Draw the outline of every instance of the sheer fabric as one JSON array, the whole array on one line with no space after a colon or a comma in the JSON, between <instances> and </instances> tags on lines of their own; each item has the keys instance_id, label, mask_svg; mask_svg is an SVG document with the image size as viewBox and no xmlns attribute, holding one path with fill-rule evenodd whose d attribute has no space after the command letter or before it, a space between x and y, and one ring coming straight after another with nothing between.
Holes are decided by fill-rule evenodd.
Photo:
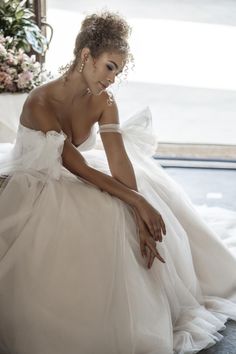
<instances>
[{"instance_id":1,"label":"sheer fabric","mask_svg":"<svg viewBox=\"0 0 236 354\"><path fill-rule=\"evenodd\" d=\"M204 220L183 191L151 157L157 146L157 140L151 129L151 114L148 108L134 115L120 127L114 126L105 128L121 132L129 155L134 167L139 190L162 215L166 225L167 234L163 242L156 245L167 264L162 264L155 259L152 269L148 270L141 255L137 230L130 208L120 200L74 176L61 165L61 154L65 138L65 134L52 131L45 134L20 126L14 147L6 148L0 163L0 174L7 174L6 182L0 192L0 353L35 354L174 354L195 353L205 347L212 345L222 337L219 333L228 318L236 319L236 257L232 242L226 242L227 235L221 238ZM90 165L106 173L110 174L104 151L95 150L96 134L94 128L88 139L78 148Z\"/></svg>"}]
</instances>

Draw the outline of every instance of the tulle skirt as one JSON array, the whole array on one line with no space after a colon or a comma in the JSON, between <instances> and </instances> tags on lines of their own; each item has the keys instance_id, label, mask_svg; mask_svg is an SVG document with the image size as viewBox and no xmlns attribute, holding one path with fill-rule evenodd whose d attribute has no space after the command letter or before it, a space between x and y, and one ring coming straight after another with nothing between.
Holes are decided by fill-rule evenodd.
<instances>
[{"instance_id":1,"label":"tulle skirt","mask_svg":"<svg viewBox=\"0 0 236 354\"><path fill-rule=\"evenodd\" d=\"M157 243L157 248L167 263L162 263L155 259L152 268L148 269L140 251L138 231L130 207L120 200L74 176L61 166L61 153L65 137L62 133L51 131L46 134L20 127L13 153L0 162L0 175L10 170L0 189L0 354L185 354L196 353L221 339L220 331L229 317L236 320L236 264L235 243L230 241L226 232L222 238L205 222L184 192L151 157L156 141L150 133L151 114L147 111L140 113L124 124L122 133L128 153L134 167L139 190L145 197L161 214L165 222L167 233L162 243ZM83 153L89 164L100 171L110 174L104 152L93 149Z\"/></svg>"},{"instance_id":2,"label":"tulle skirt","mask_svg":"<svg viewBox=\"0 0 236 354\"><path fill-rule=\"evenodd\" d=\"M147 269L145 261L141 255L137 230L131 209L120 200L84 182L65 171L59 180L45 179L43 174L34 172L17 172L5 181L0 193L0 257L0 353L35 354L114 354L146 354L195 353L204 347L212 345L222 337L217 331L223 328L227 318L236 319L236 305L227 299L235 299L235 275L232 271L235 264L235 256L203 221L182 193L160 168L155 180L136 168L140 189L163 216L167 231L165 241L156 245L167 264L155 260L151 269ZM105 168L105 162L100 153L87 153L89 163ZM161 189L164 181L167 190ZM162 175L162 185L157 183Z\"/></svg>"}]
</instances>

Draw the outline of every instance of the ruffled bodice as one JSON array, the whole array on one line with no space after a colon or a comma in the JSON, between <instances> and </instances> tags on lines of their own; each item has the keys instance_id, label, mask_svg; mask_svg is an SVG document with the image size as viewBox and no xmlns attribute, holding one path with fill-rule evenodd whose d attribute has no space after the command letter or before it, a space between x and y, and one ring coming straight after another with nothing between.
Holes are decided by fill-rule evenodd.
<instances>
[{"instance_id":1,"label":"ruffled bodice","mask_svg":"<svg viewBox=\"0 0 236 354\"><path fill-rule=\"evenodd\" d=\"M0 175L6 174L11 176L12 172L29 170L41 172L48 177L58 179L62 171L62 163L61 156L66 135L63 131L59 132L52 130L45 133L31 129L19 124L16 140L14 146L9 153L0 159ZM151 128L151 114L149 108L145 108L127 121L121 126L118 124L105 124L100 126L98 131L96 125L91 128L90 135L82 144L77 147L78 151L83 152L91 150L96 147L96 142L97 132L103 133L104 132L114 132L121 133L127 146L127 150L132 154L131 150L136 147L141 152L150 155L154 153L157 145L157 139L153 134ZM132 146L130 149L130 142Z\"/></svg>"},{"instance_id":2,"label":"ruffled bodice","mask_svg":"<svg viewBox=\"0 0 236 354\"><path fill-rule=\"evenodd\" d=\"M16 140L13 149L0 161L1 163L0 174L11 174L11 172L26 170L32 170L44 173L52 178L58 179L61 175L62 165L61 155L63 149L64 141L67 137L63 131L59 132L52 130L45 133L31 129L19 124ZM93 126L89 136L80 146L76 147L80 152L92 149L96 144L96 135L95 126Z\"/></svg>"}]
</instances>

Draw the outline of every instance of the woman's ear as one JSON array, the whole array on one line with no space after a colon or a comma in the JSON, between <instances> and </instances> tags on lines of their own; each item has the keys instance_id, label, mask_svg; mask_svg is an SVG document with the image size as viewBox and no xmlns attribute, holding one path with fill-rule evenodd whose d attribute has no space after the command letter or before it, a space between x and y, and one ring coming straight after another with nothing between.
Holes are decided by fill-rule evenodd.
<instances>
[{"instance_id":1,"label":"woman's ear","mask_svg":"<svg viewBox=\"0 0 236 354\"><path fill-rule=\"evenodd\" d=\"M86 47L87 48L83 48L81 52L81 58L82 62L83 62L87 61L90 54L90 49Z\"/></svg>"}]
</instances>

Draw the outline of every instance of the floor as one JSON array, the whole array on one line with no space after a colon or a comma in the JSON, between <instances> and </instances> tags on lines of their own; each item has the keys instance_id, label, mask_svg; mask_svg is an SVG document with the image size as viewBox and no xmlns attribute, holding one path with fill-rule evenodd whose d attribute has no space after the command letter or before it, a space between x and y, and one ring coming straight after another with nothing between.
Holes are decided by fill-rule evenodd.
<instances>
[{"instance_id":1,"label":"floor","mask_svg":"<svg viewBox=\"0 0 236 354\"><path fill-rule=\"evenodd\" d=\"M236 176L236 170L211 169L185 168L170 168L166 167L165 169L185 190L190 197L193 203L197 205L205 204L208 206L216 206L236 211L236 182L235 184Z\"/></svg>"},{"instance_id":2,"label":"floor","mask_svg":"<svg viewBox=\"0 0 236 354\"><path fill-rule=\"evenodd\" d=\"M225 170L180 168L166 168L167 173L177 181L186 191L195 205L200 205L205 204L209 206L217 206L235 211L236 211L236 186L235 182L236 178L236 170ZM221 341L210 348L200 351L199 354L236 354L236 322L232 321L227 322L226 329L221 332L224 337Z\"/></svg>"},{"instance_id":3,"label":"floor","mask_svg":"<svg viewBox=\"0 0 236 354\"><path fill-rule=\"evenodd\" d=\"M236 354L236 322L232 321L228 321L227 326L226 324L226 329L220 332L224 337L221 341L210 348L201 351L197 354Z\"/></svg>"}]
</instances>

